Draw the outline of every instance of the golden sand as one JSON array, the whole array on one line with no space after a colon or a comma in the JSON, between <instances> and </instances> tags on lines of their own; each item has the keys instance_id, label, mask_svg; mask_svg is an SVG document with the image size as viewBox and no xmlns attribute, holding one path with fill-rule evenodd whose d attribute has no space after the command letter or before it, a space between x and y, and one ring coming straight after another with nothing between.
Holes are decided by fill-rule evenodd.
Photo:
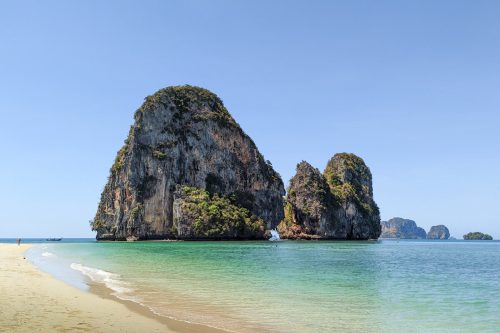
<instances>
[{"instance_id":1,"label":"golden sand","mask_svg":"<svg viewBox=\"0 0 500 333\"><path fill-rule=\"evenodd\" d=\"M91 293L82 291L54 278L38 269L25 259L24 253L31 245L0 244L0 332L133 332L218 332L213 329L197 325L193 325L156 316L140 305L126 304Z\"/></svg>"}]
</instances>

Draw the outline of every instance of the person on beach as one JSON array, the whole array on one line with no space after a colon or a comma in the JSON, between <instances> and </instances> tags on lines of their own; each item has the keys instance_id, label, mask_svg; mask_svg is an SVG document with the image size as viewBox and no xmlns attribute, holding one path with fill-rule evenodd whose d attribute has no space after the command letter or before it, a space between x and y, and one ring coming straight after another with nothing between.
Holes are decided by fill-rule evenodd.
<instances>
[{"instance_id":1,"label":"person on beach","mask_svg":"<svg viewBox=\"0 0 500 333\"><path fill-rule=\"evenodd\" d=\"M17 240L17 244L19 247L21 243L21 239L19 237Z\"/></svg>"}]
</instances>

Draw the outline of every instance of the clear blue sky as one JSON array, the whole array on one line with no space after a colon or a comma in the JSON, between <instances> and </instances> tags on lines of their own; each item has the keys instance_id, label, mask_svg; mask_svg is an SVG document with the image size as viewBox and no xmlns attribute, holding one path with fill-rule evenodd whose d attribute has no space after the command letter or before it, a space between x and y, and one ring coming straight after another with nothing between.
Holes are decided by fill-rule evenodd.
<instances>
[{"instance_id":1,"label":"clear blue sky","mask_svg":"<svg viewBox=\"0 0 500 333\"><path fill-rule=\"evenodd\" d=\"M500 1L168 1L32 1L14 0L0 2L0 107L2 126L0 133L0 237L92 236L87 221L93 217L111 165L144 97L167 85L191 84L205 87L218 94L236 119L287 183L302 159L323 170L328 159L336 152L352 152L364 158L374 175L374 191L383 219L399 216L413 219L425 229L444 222L455 237L476 229L500 238Z\"/></svg>"}]
</instances>

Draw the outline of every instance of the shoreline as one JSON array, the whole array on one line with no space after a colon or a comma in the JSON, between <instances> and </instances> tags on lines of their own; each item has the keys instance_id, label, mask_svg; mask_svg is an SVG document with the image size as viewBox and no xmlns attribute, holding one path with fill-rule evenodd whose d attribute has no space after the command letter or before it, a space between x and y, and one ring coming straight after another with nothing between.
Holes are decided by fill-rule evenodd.
<instances>
[{"instance_id":1,"label":"shoreline","mask_svg":"<svg viewBox=\"0 0 500 333\"><path fill-rule=\"evenodd\" d=\"M118 298L110 294L108 288L97 283L91 282L89 292L90 293L101 298L122 304L131 311L140 315L157 321L165 325L173 331L171 332L182 333L237 333L230 331L224 330L205 325L188 322L164 316L155 313L148 307L134 301L124 300Z\"/></svg>"},{"instance_id":2,"label":"shoreline","mask_svg":"<svg viewBox=\"0 0 500 333\"><path fill-rule=\"evenodd\" d=\"M221 333L225 331L206 326L181 321L161 316L154 313L148 308L132 301L124 301L110 295L108 288L97 284L91 284L88 292L72 286L44 272L26 259L25 253L34 244L23 244L19 247L15 244L0 244L0 293L2 297L0 301L0 331L19 332L48 331L64 332L71 331L90 332L94 331L107 332L136 332Z\"/></svg>"}]
</instances>

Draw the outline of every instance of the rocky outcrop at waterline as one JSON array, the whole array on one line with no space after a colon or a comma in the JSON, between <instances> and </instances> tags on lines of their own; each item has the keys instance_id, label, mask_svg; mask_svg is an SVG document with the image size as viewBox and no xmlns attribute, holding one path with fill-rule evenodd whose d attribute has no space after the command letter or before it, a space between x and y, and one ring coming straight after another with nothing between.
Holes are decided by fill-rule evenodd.
<instances>
[{"instance_id":1,"label":"rocky outcrop at waterline","mask_svg":"<svg viewBox=\"0 0 500 333\"><path fill-rule=\"evenodd\" d=\"M409 239L426 239L427 235L426 231L422 228L418 227L416 223L412 220L397 217L391 219L387 221L382 221L381 225L382 227L382 232L379 238L386 238Z\"/></svg>"},{"instance_id":2,"label":"rocky outcrop at waterline","mask_svg":"<svg viewBox=\"0 0 500 333\"><path fill-rule=\"evenodd\" d=\"M97 231L97 239L115 240L176 238L181 239L238 239L263 238L263 230L275 228L284 217L283 204L284 186L279 174L266 162L254 143L234 120L217 96L205 89L188 86L180 86L162 89L146 99L143 105L135 112L134 121L124 145L117 154L95 216L92 222L92 228Z\"/></svg>"},{"instance_id":3,"label":"rocky outcrop at waterline","mask_svg":"<svg viewBox=\"0 0 500 333\"><path fill-rule=\"evenodd\" d=\"M427 239L440 240L445 240L449 239L450 235L449 229L444 225L439 225L435 226L432 226L427 234Z\"/></svg>"},{"instance_id":4,"label":"rocky outcrop at waterline","mask_svg":"<svg viewBox=\"0 0 500 333\"><path fill-rule=\"evenodd\" d=\"M362 159L353 154L342 153L336 155L329 161L323 174L318 170L305 161L298 164L295 176L291 179L286 199L285 218L278 228L283 238L296 239L377 239L380 234L380 215L378 207L373 199L372 178L371 172Z\"/></svg>"}]
</instances>

